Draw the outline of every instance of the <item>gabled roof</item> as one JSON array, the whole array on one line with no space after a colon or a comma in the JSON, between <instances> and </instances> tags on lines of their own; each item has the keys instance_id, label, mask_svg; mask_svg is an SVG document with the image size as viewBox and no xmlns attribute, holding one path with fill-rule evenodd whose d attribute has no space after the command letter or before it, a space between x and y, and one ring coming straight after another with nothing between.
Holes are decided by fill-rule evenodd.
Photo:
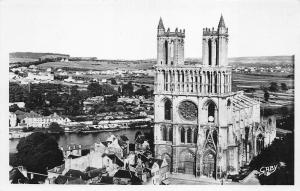
<instances>
[{"instance_id":1,"label":"gabled roof","mask_svg":"<svg viewBox=\"0 0 300 191\"><path fill-rule=\"evenodd\" d=\"M69 181L77 179L76 177L69 177L60 175L55 179L54 183L55 181L55 184L66 184L67 180Z\"/></svg>"},{"instance_id":2,"label":"gabled roof","mask_svg":"<svg viewBox=\"0 0 300 191\"><path fill-rule=\"evenodd\" d=\"M114 177L119 178L127 178L131 180L132 184L141 184L142 181L136 176L134 172L127 170L119 170L115 173Z\"/></svg>"},{"instance_id":3,"label":"gabled roof","mask_svg":"<svg viewBox=\"0 0 300 191\"><path fill-rule=\"evenodd\" d=\"M118 170L114 175L114 177L119 178L129 178L130 179L134 176L135 172L130 171L126 170Z\"/></svg>"},{"instance_id":4,"label":"gabled roof","mask_svg":"<svg viewBox=\"0 0 300 191\"><path fill-rule=\"evenodd\" d=\"M139 152L138 157L139 158L141 159L143 163L150 161L149 160L144 154L140 154Z\"/></svg>"},{"instance_id":5,"label":"gabled roof","mask_svg":"<svg viewBox=\"0 0 300 191\"><path fill-rule=\"evenodd\" d=\"M78 156L70 154L68 157L70 159L75 159L80 157L82 156Z\"/></svg>"},{"instance_id":6,"label":"gabled roof","mask_svg":"<svg viewBox=\"0 0 300 191\"><path fill-rule=\"evenodd\" d=\"M121 135L120 138L124 141L128 141L129 140L125 135Z\"/></svg>"},{"instance_id":7,"label":"gabled roof","mask_svg":"<svg viewBox=\"0 0 300 191\"><path fill-rule=\"evenodd\" d=\"M63 165L57 166L47 171L49 172L61 174L65 169L65 164L61 164Z\"/></svg>"},{"instance_id":8,"label":"gabled roof","mask_svg":"<svg viewBox=\"0 0 300 191\"><path fill-rule=\"evenodd\" d=\"M78 170L70 169L65 175L65 176L70 177L80 178L86 180L87 179L87 175L84 173Z\"/></svg>"},{"instance_id":9,"label":"gabled roof","mask_svg":"<svg viewBox=\"0 0 300 191\"><path fill-rule=\"evenodd\" d=\"M163 160L161 159L153 159L153 161L157 163L159 166L160 168L163 162Z\"/></svg>"},{"instance_id":10,"label":"gabled roof","mask_svg":"<svg viewBox=\"0 0 300 191\"><path fill-rule=\"evenodd\" d=\"M102 176L100 180L100 183L111 184L113 184L113 177L106 176Z\"/></svg>"},{"instance_id":11,"label":"gabled roof","mask_svg":"<svg viewBox=\"0 0 300 191\"><path fill-rule=\"evenodd\" d=\"M108 157L119 166L122 166L120 167L124 166L124 162L117 156L114 154L103 154L103 156L107 156Z\"/></svg>"},{"instance_id":12,"label":"gabled roof","mask_svg":"<svg viewBox=\"0 0 300 191\"><path fill-rule=\"evenodd\" d=\"M98 176L101 175L106 172L106 169L104 168L98 168L100 169L96 169L90 170L86 172L87 174L88 179L90 179Z\"/></svg>"},{"instance_id":13,"label":"gabled roof","mask_svg":"<svg viewBox=\"0 0 300 191\"><path fill-rule=\"evenodd\" d=\"M106 141L102 141L104 142L100 142L106 147L108 146L108 144Z\"/></svg>"}]
</instances>

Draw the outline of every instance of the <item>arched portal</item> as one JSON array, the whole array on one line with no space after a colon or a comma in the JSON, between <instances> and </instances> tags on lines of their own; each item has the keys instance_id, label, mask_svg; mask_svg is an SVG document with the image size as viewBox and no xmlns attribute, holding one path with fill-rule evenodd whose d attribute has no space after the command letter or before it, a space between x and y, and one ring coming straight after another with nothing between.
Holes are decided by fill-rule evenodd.
<instances>
[{"instance_id":1,"label":"arched portal","mask_svg":"<svg viewBox=\"0 0 300 191\"><path fill-rule=\"evenodd\" d=\"M209 150L208 152L204 154L203 158L202 171L202 175L213 178L214 176L215 178L216 168L216 157L215 153Z\"/></svg>"},{"instance_id":2,"label":"arched portal","mask_svg":"<svg viewBox=\"0 0 300 191\"><path fill-rule=\"evenodd\" d=\"M195 174L195 157L191 150L185 150L184 151L180 153L179 157L178 172L180 173L191 174Z\"/></svg>"}]
</instances>

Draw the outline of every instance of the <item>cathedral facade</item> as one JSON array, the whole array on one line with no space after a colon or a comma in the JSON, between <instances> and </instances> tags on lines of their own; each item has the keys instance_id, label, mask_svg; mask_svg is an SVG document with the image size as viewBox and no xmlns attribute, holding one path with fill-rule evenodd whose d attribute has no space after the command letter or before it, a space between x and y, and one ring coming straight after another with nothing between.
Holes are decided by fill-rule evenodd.
<instances>
[{"instance_id":1,"label":"cathedral facade","mask_svg":"<svg viewBox=\"0 0 300 191\"><path fill-rule=\"evenodd\" d=\"M261 124L260 107L260 102L246 96L241 92L232 92L232 68L228 64L227 52L228 48L228 29L225 24L223 17L221 16L217 29L203 29L202 48L202 64L192 64L188 65L184 63L184 50L185 30L177 29L173 32L165 28L161 18L157 30L157 62L155 68L156 73L154 86L155 102L154 133L155 155L159 158L166 158L171 173L183 173L209 177L218 178L225 173L236 174L241 166L248 164L252 157L256 155L276 137L275 121L269 121L265 124Z\"/></svg>"}]
</instances>

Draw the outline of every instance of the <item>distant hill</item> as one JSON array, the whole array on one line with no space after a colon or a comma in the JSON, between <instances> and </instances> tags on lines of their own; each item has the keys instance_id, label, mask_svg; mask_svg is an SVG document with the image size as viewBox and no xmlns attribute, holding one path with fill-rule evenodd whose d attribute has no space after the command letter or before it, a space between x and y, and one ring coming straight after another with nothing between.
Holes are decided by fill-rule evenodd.
<instances>
[{"instance_id":1,"label":"distant hill","mask_svg":"<svg viewBox=\"0 0 300 191\"><path fill-rule=\"evenodd\" d=\"M113 60L99 59L95 60L96 57L90 60L84 60L87 62L81 62L71 61L67 63L57 62L59 63L47 63L47 61L42 63L38 63L39 58L53 56L65 56L70 57L66 54L50 53L45 53L23 52L14 52L9 54L10 56L10 64L19 63L19 66L23 65L22 66L30 64L35 61L34 65L40 65L50 67L64 67L80 69L80 68L87 69L94 69L98 70L111 69L118 69L122 68L125 69L129 69L131 65L133 67L130 69L151 69L156 62L156 59L130 60L119 59ZM234 67L241 66L253 67L266 66L284 66L293 67L294 63L294 56L260 56L256 57L237 57L229 58L229 64ZM201 64L202 62L201 58L185 58L185 64Z\"/></svg>"},{"instance_id":2,"label":"distant hill","mask_svg":"<svg viewBox=\"0 0 300 191\"><path fill-rule=\"evenodd\" d=\"M254 66L252 67L259 66L263 66L261 65L268 66L290 66L294 65L294 56L259 56L255 57L235 57L229 58L229 65L234 66ZM200 64L202 63L202 59L200 58L186 58L185 61L187 63L191 63L191 64L195 63Z\"/></svg>"},{"instance_id":3,"label":"distant hill","mask_svg":"<svg viewBox=\"0 0 300 191\"><path fill-rule=\"evenodd\" d=\"M65 56L69 57L71 55L56 53L44 53L28 52L11 52L13 53L9 53L9 57L10 59L13 58L17 58L34 59L39 59L41 57L53 55L51 56Z\"/></svg>"}]
</instances>

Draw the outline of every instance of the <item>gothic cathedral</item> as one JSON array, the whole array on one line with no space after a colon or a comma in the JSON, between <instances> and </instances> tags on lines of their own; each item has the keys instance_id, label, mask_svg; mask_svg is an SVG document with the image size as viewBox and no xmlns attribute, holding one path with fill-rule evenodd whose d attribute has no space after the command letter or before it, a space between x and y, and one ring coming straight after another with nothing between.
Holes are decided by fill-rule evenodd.
<instances>
[{"instance_id":1,"label":"gothic cathedral","mask_svg":"<svg viewBox=\"0 0 300 191\"><path fill-rule=\"evenodd\" d=\"M219 178L225 173L236 174L241 167L249 163L252 157L256 155L275 138L274 121L268 121L268 123L261 123L260 108L260 102L244 95L242 91L238 92L232 92L232 70L228 63L228 29L222 15L217 29L203 29L202 48L202 64L188 65L184 63L184 50L185 30L177 29L173 32L165 28L161 18L157 30L157 62L155 68L156 73L154 86L155 102L154 134L155 154L156 158L166 158L171 173L184 173L215 178Z\"/></svg>"}]
</instances>

